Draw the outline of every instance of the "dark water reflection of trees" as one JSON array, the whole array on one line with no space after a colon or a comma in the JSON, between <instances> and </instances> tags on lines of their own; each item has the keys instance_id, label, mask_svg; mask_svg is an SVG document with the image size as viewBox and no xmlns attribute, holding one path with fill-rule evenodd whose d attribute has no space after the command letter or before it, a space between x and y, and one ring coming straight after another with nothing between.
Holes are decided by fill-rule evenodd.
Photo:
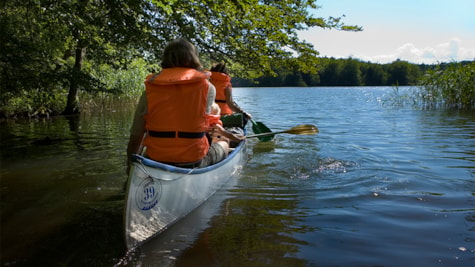
<instances>
[{"instance_id":1,"label":"dark water reflection of trees","mask_svg":"<svg viewBox=\"0 0 475 267\"><path fill-rule=\"evenodd\" d=\"M304 246L308 243L293 236L298 233L303 234L310 231L316 231L304 225L299 225L299 214L294 211L298 210L297 192L290 190L278 193L273 189L269 191L266 187L271 185L260 184L260 188L243 190L235 189L234 193L239 193L240 197L228 199L223 205L220 213L212 219L210 227L201 233L195 244L184 252L177 262L177 266L190 266L190 264L198 264L194 266L306 266L307 262L295 256L299 250L299 246Z\"/></svg>"},{"instance_id":2,"label":"dark water reflection of trees","mask_svg":"<svg viewBox=\"0 0 475 267\"><path fill-rule=\"evenodd\" d=\"M125 181L125 148L131 121L133 106L116 106L119 108L103 113L90 113L69 117L61 116L48 118L28 119L0 122L1 141L0 145L1 173L1 265L26 266L112 266L125 252L122 224L124 196L123 185Z\"/></svg>"}]
</instances>

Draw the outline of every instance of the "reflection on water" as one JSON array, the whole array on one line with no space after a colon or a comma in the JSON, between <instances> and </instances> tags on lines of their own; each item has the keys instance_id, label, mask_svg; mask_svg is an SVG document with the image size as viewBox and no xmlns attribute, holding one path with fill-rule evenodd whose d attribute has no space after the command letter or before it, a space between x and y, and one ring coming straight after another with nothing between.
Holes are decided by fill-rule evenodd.
<instances>
[{"instance_id":1,"label":"reflection on water","mask_svg":"<svg viewBox=\"0 0 475 267\"><path fill-rule=\"evenodd\" d=\"M187 266L193 262L200 266L334 266L473 266L475 249L473 236L475 216L474 184L475 118L473 113L448 114L444 112L416 111L409 109L386 109L374 104L383 97L370 90L361 97L358 91L334 91L335 97L305 107L305 111L298 109L290 116L273 123L272 117L263 120L273 129L285 129L295 124L316 122L321 132L315 138L281 135L271 144L254 144L251 158L237 188L231 192L239 196L228 201L226 211L214 217L209 228L203 232L193 246L187 249L177 262L177 266ZM292 94L294 101L288 108L294 108L309 99L309 90L302 94ZM261 91L252 91L253 97L262 98L267 96ZM273 114L256 113L263 117ZM296 121L289 121L292 115Z\"/></svg>"},{"instance_id":2,"label":"reflection on water","mask_svg":"<svg viewBox=\"0 0 475 267\"><path fill-rule=\"evenodd\" d=\"M253 194L247 194L242 191L240 199L231 199L226 204L227 213L213 218L210 227L201 234L198 243L184 253L177 263L177 266L213 266L216 262L221 266L306 266L306 261L295 256L299 245L306 245L305 241L299 241L291 236L296 233L304 233L310 230L300 226L295 226L299 218L292 213L295 206L295 201L290 201L289 192L281 192L260 190ZM257 194L261 195L272 194L273 198L256 197Z\"/></svg>"},{"instance_id":3,"label":"reflection on water","mask_svg":"<svg viewBox=\"0 0 475 267\"><path fill-rule=\"evenodd\" d=\"M2 123L1 133L1 210L2 264L19 265L54 265L60 263L67 265L88 265L99 262L113 262L113 257L120 256L123 249L122 226L123 195L122 188L126 178L123 164L125 160L124 145L127 137L128 119L124 119L125 114L113 114L86 118L69 117Z\"/></svg>"},{"instance_id":4,"label":"reflection on water","mask_svg":"<svg viewBox=\"0 0 475 267\"><path fill-rule=\"evenodd\" d=\"M102 114L89 114L78 119L59 117L48 120L22 121L1 124L1 253L3 266L57 266L292 266L473 266L475 255L474 223L475 219L475 116L474 112L415 110L410 107L380 105L391 88L254 88L237 88L234 93L240 105L273 130L285 130L299 124L316 124L321 132L314 136L278 134L273 142L262 143L255 139L249 139L249 160L240 178L232 181L192 214L137 250L126 253L122 235L123 198L125 149L134 106Z\"/></svg>"}]
</instances>

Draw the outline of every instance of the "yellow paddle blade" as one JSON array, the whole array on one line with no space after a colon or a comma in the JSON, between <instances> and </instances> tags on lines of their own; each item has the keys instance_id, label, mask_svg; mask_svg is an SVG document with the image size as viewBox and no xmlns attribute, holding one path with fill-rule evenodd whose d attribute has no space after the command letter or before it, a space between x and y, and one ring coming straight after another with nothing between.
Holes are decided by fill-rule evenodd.
<instances>
[{"instance_id":1,"label":"yellow paddle blade","mask_svg":"<svg viewBox=\"0 0 475 267\"><path fill-rule=\"evenodd\" d=\"M284 131L285 133L303 135L310 135L315 134L319 132L318 128L314 125L306 124L302 124L304 125L299 125L291 128L291 129Z\"/></svg>"}]
</instances>

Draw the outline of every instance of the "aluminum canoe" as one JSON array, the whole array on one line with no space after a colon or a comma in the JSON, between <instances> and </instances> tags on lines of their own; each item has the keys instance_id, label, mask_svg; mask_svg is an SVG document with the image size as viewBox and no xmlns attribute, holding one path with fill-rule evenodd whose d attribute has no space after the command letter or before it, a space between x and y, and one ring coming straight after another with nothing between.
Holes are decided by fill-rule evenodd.
<instances>
[{"instance_id":1,"label":"aluminum canoe","mask_svg":"<svg viewBox=\"0 0 475 267\"><path fill-rule=\"evenodd\" d=\"M138 155L132 155L132 164L126 190L126 201L124 217L125 231L125 240L128 249L136 247L164 231L173 224L184 217L204 202L232 177L239 174L246 161L246 141L244 140L231 152L225 160L209 167L196 169L181 168L154 161Z\"/></svg>"}]
</instances>

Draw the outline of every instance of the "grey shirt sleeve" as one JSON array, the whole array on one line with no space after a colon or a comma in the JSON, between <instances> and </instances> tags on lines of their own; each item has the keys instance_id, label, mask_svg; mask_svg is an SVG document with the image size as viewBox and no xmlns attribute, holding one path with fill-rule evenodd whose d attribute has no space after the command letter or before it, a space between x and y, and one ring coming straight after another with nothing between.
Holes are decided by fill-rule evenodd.
<instances>
[{"instance_id":1,"label":"grey shirt sleeve","mask_svg":"<svg viewBox=\"0 0 475 267\"><path fill-rule=\"evenodd\" d=\"M211 111L211 107L212 105L215 101L216 89L214 85L210 82L209 83L208 94L207 101L206 112L208 115Z\"/></svg>"}]
</instances>

